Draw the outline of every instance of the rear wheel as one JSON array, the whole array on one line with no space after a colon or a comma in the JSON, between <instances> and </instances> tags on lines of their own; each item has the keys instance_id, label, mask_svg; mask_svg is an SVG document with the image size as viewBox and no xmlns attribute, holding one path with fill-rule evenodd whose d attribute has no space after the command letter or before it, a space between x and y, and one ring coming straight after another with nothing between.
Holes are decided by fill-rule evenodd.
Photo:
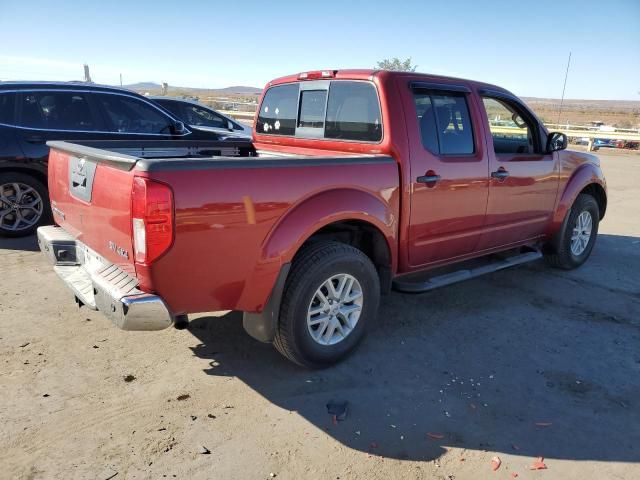
<instances>
[{"instance_id":1,"label":"rear wheel","mask_svg":"<svg viewBox=\"0 0 640 480\"><path fill-rule=\"evenodd\" d=\"M354 247L336 242L322 242L308 247L295 259L284 290L274 345L285 356L297 364L308 367L324 367L336 362L351 352L364 336L367 326L376 316L379 304L380 290L379 280L375 267L366 255Z\"/></svg>"},{"instance_id":2,"label":"rear wheel","mask_svg":"<svg viewBox=\"0 0 640 480\"><path fill-rule=\"evenodd\" d=\"M11 237L17 237L31 234L40 226L50 221L51 217L47 188L37 179L29 175L21 173L11 173L0 173L0 236Z\"/></svg>"},{"instance_id":3,"label":"rear wheel","mask_svg":"<svg viewBox=\"0 0 640 480\"><path fill-rule=\"evenodd\" d=\"M566 224L552 246L553 253L549 253L545 257L548 263L556 268L569 269L577 268L585 262L590 255L595 243L598 231L599 221L599 208L595 199L587 194L580 194L575 201L570 211L567 215Z\"/></svg>"}]
</instances>

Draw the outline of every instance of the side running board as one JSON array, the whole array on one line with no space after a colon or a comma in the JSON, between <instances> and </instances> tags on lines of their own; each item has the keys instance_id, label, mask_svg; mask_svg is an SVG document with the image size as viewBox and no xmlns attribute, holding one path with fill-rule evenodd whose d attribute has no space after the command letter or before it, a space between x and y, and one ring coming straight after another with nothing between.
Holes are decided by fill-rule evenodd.
<instances>
[{"instance_id":1,"label":"side running board","mask_svg":"<svg viewBox=\"0 0 640 480\"><path fill-rule=\"evenodd\" d=\"M488 264L469 269L464 269L441 275L419 280L415 281L410 281L406 279L400 278L393 281L393 286L396 290L407 293L420 293L428 291L444 286L452 284L511 267L537 260L542 258L542 253L538 251L532 251L524 253L518 254L507 258L494 261Z\"/></svg>"}]
</instances>

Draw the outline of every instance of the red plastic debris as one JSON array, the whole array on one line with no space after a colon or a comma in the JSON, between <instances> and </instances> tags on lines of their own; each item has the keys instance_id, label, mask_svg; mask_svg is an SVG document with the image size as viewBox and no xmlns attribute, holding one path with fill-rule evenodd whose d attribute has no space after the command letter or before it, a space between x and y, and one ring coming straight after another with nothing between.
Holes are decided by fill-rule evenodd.
<instances>
[{"instance_id":1,"label":"red plastic debris","mask_svg":"<svg viewBox=\"0 0 640 480\"><path fill-rule=\"evenodd\" d=\"M491 459L491 462L492 470L495 471L499 469L501 465L501 461L499 457L495 456Z\"/></svg>"},{"instance_id":2,"label":"red plastic debris","mask_svg":"<svg viewBox=\"0 0 640 480\"><path fill-rule=\"evenodd\" d=\"M444 435L443 434L428 432L427 435L429 437L432 439L443 439L444 437Z\"/></svg>"},{"instance_id":3,"label":"red plastic debris","mask_svg":"<svg viewBox=\"0 0 640 480\"><path fill-rule=\"evenodd\" d=\"M375 442L371 442L370 447L371 449L375 449L378 448L378 444Z\"/></svg>"},{"instance_id":4,"label":"red plastic debris","mask_svg":"<svg viewBox=\"0 0 640 480\"><path fill-rule=\"evenodd\" d=\"M547 467L545 463L544 462L544 458L542 457L537 457L539 458L535 461L534 461L530 468L530 470L540 470L547 469Z\"/></svg>"}]
</instances>

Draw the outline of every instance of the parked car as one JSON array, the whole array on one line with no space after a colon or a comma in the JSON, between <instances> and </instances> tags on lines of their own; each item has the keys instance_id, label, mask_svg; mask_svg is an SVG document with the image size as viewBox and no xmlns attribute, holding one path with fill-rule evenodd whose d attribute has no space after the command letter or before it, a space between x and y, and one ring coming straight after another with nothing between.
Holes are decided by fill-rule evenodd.
<instances>
[{"instance_id":1,"label":"parked car","mask_svg":"<svg viewBox=\"0 0 640 480\"><path fill-rule=\"evenodd\" d=\"M80 303L99 310L125 330L162 329L192 313L221 310L244 311L243 327L258 340L272 342L283 355L299 364L315 368L336 362L354 349L377 314L380 296L393 288L406 292L422 292L543 257L553 266L571 270L583 264L591 254L607 204L605 181L596 155L565 150L568 141L563 133L549 133L524 102L502 88L478 82L406 72L349 70L301 73L271 81L262 96L252 148L237 152L237 156L190 160L142 158L132 145L126 148L107 142L53 142L49 166L56 225L38 229L39 244ZM492 133L486 110L514 119L516 133L510 137L503 127ZM169 153L172 147L156 141L157 150Z\"/></svg>"},{"instance_id":2,"label":"parked car","mask_svg":"<svg viewBox=\"0 0 640 480\"><path fill-rule=\"evenodd\" d=\"M216 132L223 136L237 137L250 139L252 134L252 129L248 126L242 124L237 121L226 116L217 111L198 102L182 98L158 96L148 97L172 113L175 117L181 120L190 127L200 130Z\"/></svg>"},{"instance_id":3,"label":"parked car","mask_svg":"<svg viewBox=\"0 0 640 480\"><path fill-rule=\"evenodd\" d=\"M52 140L84 141L89 139L104 140L182 139L187 140L220 140L218 133L185 128L184 124L163 108L135 93L124 89L77 82L64 83L42 82L0 82L0 236L19 236L33 233L38 226L51 221L51 215L47 190L47 159L49 151L46 142Z\"/></svg>"}]
</instances>

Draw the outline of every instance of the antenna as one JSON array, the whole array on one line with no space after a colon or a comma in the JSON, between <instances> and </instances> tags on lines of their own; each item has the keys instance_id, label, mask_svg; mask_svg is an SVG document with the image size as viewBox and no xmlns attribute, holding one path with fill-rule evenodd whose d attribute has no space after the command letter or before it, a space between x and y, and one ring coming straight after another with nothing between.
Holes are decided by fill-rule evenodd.
<instances>
[{"instance_id":1,"label":"antenna","mask_svg":"<svg viewBox=\"0 0 640 480\"><path fill-rule=\"evenodd\" d=\"M562 110L565 93L566 86L571 59L571 53L570 51L567 65L564 82L561 100L559 108L557 121L557 125L559 128L561 112Z\"/></svg>"}]
</instances>

